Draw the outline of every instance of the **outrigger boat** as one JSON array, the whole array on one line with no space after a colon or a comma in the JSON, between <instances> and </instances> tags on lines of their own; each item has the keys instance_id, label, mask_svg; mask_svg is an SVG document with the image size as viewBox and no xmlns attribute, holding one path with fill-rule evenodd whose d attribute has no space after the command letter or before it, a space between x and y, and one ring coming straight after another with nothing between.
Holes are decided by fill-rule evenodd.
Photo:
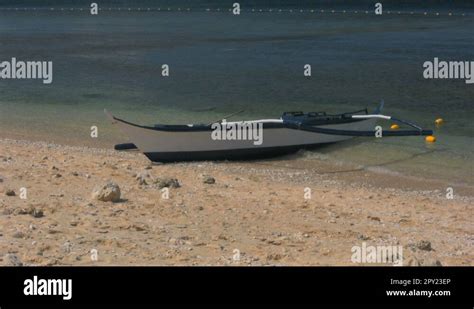
<instances>
[{"instance_id":1,"label":"outrigger boat","mask_svg":"<svg viewBox=\"0 0 474 309\"><path fill-rule=\"evenodd\" d=\"M347 140L358 136L373 137L377 135L376 124L377 119L390 120L410 127L412 129L396 130L382 130L378 132L379 136L431 136L433 131L424 129L413 123L390 116L382 115L383 101L373 113L369 113L367 109L351 112L333 115L322 112L286 112L278 119L268 119L234 122L226 122L220 121L209 124L170 125L158 124L151 126L144 126L136 124L117 118L105 111L106 114L113 124L119 127L132 143L115 145L115 149L119 150L137 148L153 162L167 162L213 160L230 160L251 159L288 154L301 149L309 149L319 146ZM244 123L249 128L261 127L263 132L261 144L249 139L213 139L213 132L218 128L244 130L246 126L237 126Z\"/></svg>"}]
</instances>

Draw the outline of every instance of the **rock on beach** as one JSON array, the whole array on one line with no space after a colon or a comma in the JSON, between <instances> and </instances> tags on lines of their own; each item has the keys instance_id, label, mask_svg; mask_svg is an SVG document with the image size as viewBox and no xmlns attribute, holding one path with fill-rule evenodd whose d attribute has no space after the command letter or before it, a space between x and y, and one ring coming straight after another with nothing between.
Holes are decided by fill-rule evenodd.
<instances>
[{"instance_id":1,"label":"rock on beach","mask_svg":"<svg viewBox=\"0 0 474 309\"><path fill-rule=\"evenodd\" d=\"M109 182L104 185L95 187L92 193L92 198L101 201L107 202L111 201L112 202L116 202L120 201L121 193L120 188L117 183L111 182Z\"/></svg>"}]
</instances>

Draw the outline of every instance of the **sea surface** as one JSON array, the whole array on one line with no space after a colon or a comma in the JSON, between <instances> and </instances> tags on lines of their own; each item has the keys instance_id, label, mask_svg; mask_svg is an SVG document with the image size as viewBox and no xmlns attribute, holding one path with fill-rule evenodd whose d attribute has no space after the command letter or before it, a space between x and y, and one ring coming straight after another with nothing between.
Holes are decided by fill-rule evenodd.
<instances>
[{"instance_id":1,"label":"sea surface","mask_svg":"<svg viewBox=\"0 0 474 309\"><path fill-rule=\"evenodd\" d=\"M103 113L104 108L122 118L142 124L165 123L208 123L240 110L244 110L234 120L279 117L283 111L313 111L344 112L366 108L375 109L381 100L385 101L385 113L414 121L427 128L434 128L438 143L428 145L422 137L362 139L305 153L292 159L311 165L311 160L335 160L412 176L446 180L459 185L474 185L474 87L461 80L428 80L423 78L423 63L438 58L444 60L474 61L474 3L470 1L384 1L384 13L380 16L373 15L373 1L241 1L242 13L236 16L229 11L233 2L209 1L101 1L99 16L90 16L88 1L18 1L0 1L0 62L11 59L53 61L54 74L52 85L45 85L39 80L0 80L0 136L105 147L126 139L108 124ZM163 63L170 65L170 76L165 78L160 75ZM302 76L305 63L312 65L312 77ZM90 138L90 126L99 127L99 139ZM446 121L444 126L436 129L433 121L440 117ZM386 129L392 123L384 123Z\"/></svg>"}]
</instances>

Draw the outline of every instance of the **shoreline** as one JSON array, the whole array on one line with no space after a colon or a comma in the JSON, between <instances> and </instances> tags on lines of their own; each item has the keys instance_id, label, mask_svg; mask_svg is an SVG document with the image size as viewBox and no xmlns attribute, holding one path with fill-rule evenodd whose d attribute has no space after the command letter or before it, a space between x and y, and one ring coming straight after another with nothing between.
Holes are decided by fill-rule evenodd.
<instances>
[{"instance_id":1,"label":"shoreline","mask_svg":"<svg viewBox=\"0 0 474 309\"><path fill-rule=\"evenodd\" d=\"M430 191L436 195L441 195L441 188L452 187L456 190L459 198L474 199L474 186L464 183L457 183L440 179L427 179L426 177L409 175L377 165L362 165L350 162L324 160L312 157L310 161L303 162L306 153L312 154L311 151L302 150L294 154L260 160L234 161L204 161L164 163L166 165L197 165L202 164L225 165L231 168L248 165L255 168L278 170L282 173L286 171L302 171L316 177L326 177L341 183L341 185L357 185L378 189L392 189L404 192L423 192L429 195ZM8 142L13 144L34 145L41 147L65 148L70 151L89 152L101 152L108 155L122 154L141 157L150 164L157 166L138 151L118 151L113 149L114 144L128 142L119 140L96 143L88 142L84 146L84 142L70 143L71 139L63 139L48 141L44 140L44 136L40 135L36 138L31 139L17 138L8 135L8 137L0 138L0 143ZM299 177L295 177L291 181L297 181ZM299 181L308 180L309 176ZM310 167L303 163L311 163Z\"/></svg>"},{"instance_id":2,"label":"shoreline","mask_svg":"<svg viewBox=\"0 0 474 309\"><path fill-rule=\"evenodd\" d=\"M474 213L472 206L473 187L456 188L453 201L445 198L441 182L357 169L350 172L318 174L316 166L311 170L286 166L294 160L290 157L261 161L231 162L201 162L162 164L152 164L140 153L38 142L0 139L0 235L0 264L5 264L4 254L14 254L26 265L356 265L351 262L351 248L365 242L370 245L402 245L406 254L405 265L473 265L474 257L470 219ZM117 203L97 201L90 196L95 187L104 185L109 179L120 186L122 200ZM152 182L160 177L177 178L181 187L169 189L169 199L163 199L162 192ZM334 162L319 161L320 171L334 171ZM416 249L418 242L430 242L432 250ZM88 255L93 248L99 251L99 259L93 262ZM20 198L20 188L27 188L27 199ZM205 183L202 178L208 176L215 179L215 183ZM233 258L235 249L241 253L238 262ZM306 188L311 188L311 198L305 198ZM6 191L12 189L16 196L7 196ZM338 166L338 170L344 170L345 166Z\"/></svg>"}]
</instances>

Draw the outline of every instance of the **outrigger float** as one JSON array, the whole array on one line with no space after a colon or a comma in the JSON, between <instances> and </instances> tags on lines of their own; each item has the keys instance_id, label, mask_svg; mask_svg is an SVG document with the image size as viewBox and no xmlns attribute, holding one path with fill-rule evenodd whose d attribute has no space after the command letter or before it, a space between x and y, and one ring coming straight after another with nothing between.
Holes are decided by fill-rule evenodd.
<instances>
[{"instance_id":1,"label":"outrigger float","mask_svg":"<svg viewBox=\"0 0 474 309\"><path fill-rule=\"evenodd\" d=\"M346 113L331 115L324 112L286 112L278 119L267 119L232 122L224 122L220 121L209 124L170 125L158 124L151 126L144 126L136 124L117 118L105 111L108 117L129 139L132 143L115 145L116 150L137 149L154 162L200 161L205 160L238 160L262 158L292 153L302 149L310 149L319 146L343 141L356 137L395 136L427 136L433 138L433 131L424 129L419 126L408 121L381 114L383 107L383 101L373 113L369 113L367 109ZM245 138L215 139L213 133L217 127L238 130L260 127L264 130L261 143L256 143L251 139ZM397 130L376 130L376 123L378 119L389 120L410 128L398 130L398 125L391 127ZM234 132L233 136L246 136L246 132Z\"/></svg>"}]
</instances>

